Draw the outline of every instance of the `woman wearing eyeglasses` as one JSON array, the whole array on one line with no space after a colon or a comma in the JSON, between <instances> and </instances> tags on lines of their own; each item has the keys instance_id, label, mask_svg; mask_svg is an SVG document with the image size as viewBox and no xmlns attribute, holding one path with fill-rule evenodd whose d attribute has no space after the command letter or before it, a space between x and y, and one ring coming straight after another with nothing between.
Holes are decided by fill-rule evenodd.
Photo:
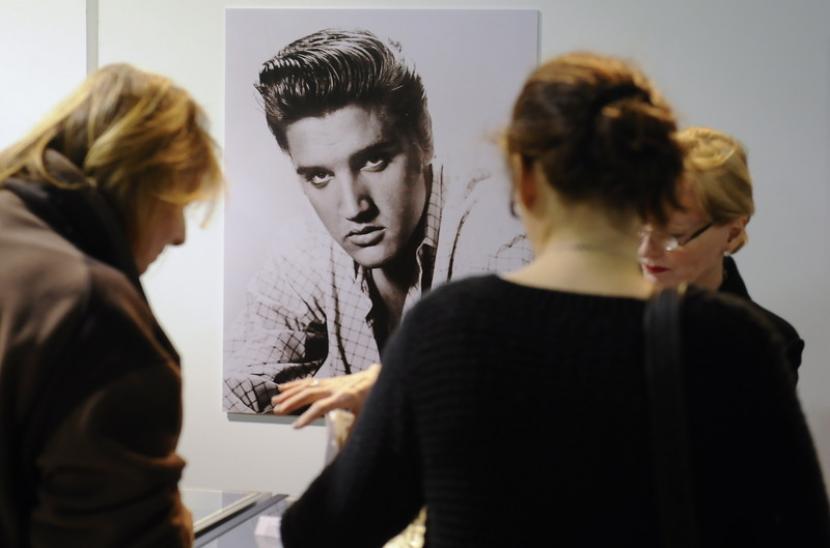
<instances>
[{"instance_id":1,"label":"woman wearing eyeglasses","mask_svg":"<svg viewBox=\"0 0 830 548\"><path fill-rule=\"evenodd\" d=\"M685 150L686 175L681 182L678 195L681 208L672 210L665 225L661 228L646 226L641 234L640 259L645 278L661 287L674 286L684 282L692 283L709 289L733 294L752 301L732 256L747 243L746 225L754 212L751 177L748 169L746 152L739 142L725 133L712 129L695 127L679 132L678 139ZM792 325L777 315L753 303L757 309L770 320L784 340L788 361L795 376L800 365L804 343Z\"/></svg>"}]
</instances>

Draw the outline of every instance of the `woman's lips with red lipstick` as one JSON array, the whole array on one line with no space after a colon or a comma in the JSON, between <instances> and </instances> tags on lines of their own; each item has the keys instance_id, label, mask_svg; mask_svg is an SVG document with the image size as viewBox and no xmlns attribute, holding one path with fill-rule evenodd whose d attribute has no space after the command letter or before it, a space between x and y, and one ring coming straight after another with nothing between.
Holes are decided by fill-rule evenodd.
<instances>
[{"instance_id":1,"label":"woman's lips with red lipstick","mask_svg":"<svg viewBox=\"0 0 830 548\"><path fill-rule=\"evenodd\" d=\"M655 265L650 265L644 264L643 267L648 274L657 275L669 271L669 269L667 268Z\"/></svg>"}]
</instances>

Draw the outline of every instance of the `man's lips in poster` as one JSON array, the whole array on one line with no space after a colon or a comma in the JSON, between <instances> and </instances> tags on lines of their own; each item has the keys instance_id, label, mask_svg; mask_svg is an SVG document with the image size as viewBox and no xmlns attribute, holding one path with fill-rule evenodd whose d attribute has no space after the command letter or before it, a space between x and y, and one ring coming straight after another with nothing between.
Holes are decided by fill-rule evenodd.
<instances>
[{"instance_id":1,"label":"man's lips in poster","mask_svg":"<svg viewBox=\"0 0 830 548\"><path fill-rule=\"evenodd\" d=\"M359 228L352 230L346 235L346 239L350 242L361 247L368 247L377 244L383 239L385 228L381 226L373 225L366 225Z\"/></svg>"}]
</instances>

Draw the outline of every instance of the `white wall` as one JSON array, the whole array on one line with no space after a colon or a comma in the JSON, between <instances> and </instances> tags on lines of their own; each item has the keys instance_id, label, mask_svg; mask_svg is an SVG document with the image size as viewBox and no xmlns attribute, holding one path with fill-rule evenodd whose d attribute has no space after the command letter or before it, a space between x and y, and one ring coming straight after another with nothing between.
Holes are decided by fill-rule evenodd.
<instances>
[{"instance_id":1,"label":"white wall","mask_svg":"<svg viewBox=\"0 0 830 548\"><path fill-rule=\"evenodd\" d=\"M754 299L791 321L807 342L799 390L824 465L825 475L830 478L830 339L826 323L830 318L830 253L827 247L830 163L830 3L820 0L782 2L747 0L639 0L623 3L615 0L455 1L451 7L528 7L542 10L541 51L543 58L575 48L600 50L635 58L661 86L680 113L683 124L708 124L733 132L747 143L756 187L757 215L750 225L751 243L737 257ZM231 421L220 411L222 282L221 212L207 230L191 229L189 244L168 254L145 278L154 308L184 356L186 421L180 449L190 463L185 477L187 484L231 488L258 488L298 494L322 465L323 437L321 427L295 432L279 421ZM193 92L214 121L214 135L221 144L223 133L223 7L251 5L243 2L212 0L146 1L100 0L100 62L125 61L168 74ZM34 58L47 55L54 45L38 33L13 34ZM29 65L17 63L1 77L43 86L55 79L49 71L30 78ZM77 19L77 9L52 9L43 23L63 27ZM25 118L20 118L7 85L0 86L0 111L26 126ZM442 1L397 0L394 7L446 7ZM347 1L304 1L305 6L348 7ZM10 9L24 2L0 0L3 21ZM359 7L391 7L388 2L362 1ZM23 103L40 112L41 105L28 95ZM256 6L280 6L278 1L258 1ZM39 4L58 5L58 1L37 0ZM4 49L10 36L0 34Z\"/></svg>"},{"instance_id":2,"label":"white wall","mask_svg":"<svg viewBox=\"0 0 830 548\"><path fill-rule=\"evenodd\" d=\"M71 90L82 82L86 74L86 23L85 0L0 0L0 148L4 148L22 136L51 108Z\"/></svg>"}]
</instances>

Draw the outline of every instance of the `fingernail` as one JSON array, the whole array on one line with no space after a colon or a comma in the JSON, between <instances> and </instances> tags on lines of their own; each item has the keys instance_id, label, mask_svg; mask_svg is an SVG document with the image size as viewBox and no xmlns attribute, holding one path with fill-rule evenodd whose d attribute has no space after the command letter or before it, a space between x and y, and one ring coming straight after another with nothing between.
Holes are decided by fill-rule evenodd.
<instances>
[{"instance_id":1,"label":"fingernail","mask_svg":"<svg viewBox=\"0 0 830 548\"><path fill-rule=\"evenodd\" d=\"M278 413L282 412L282 405L278 405L280 404L276 405L275 404L274 409L273 407L274 411Z\"/></svg>"}]
</instances>

